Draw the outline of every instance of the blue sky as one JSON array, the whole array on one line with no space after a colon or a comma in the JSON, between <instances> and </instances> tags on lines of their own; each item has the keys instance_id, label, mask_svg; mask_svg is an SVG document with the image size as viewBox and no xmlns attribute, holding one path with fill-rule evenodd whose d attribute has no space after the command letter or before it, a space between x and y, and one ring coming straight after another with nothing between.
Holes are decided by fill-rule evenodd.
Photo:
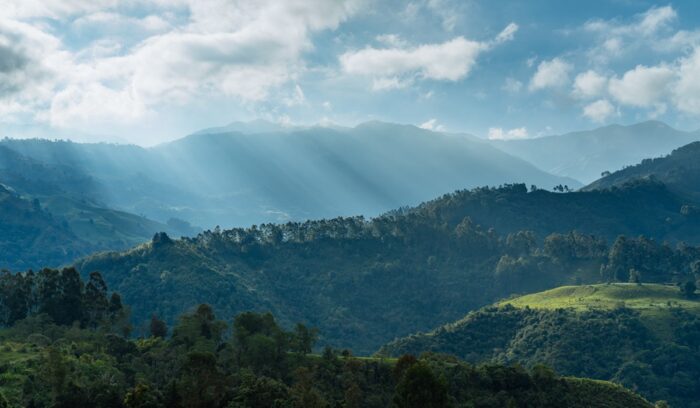
<instances>
[{"instance_id":1,"label":"blue sky","mask_svg":"<svg viewBox=\"0 0 700 408\"><path fill-rule=\"evenodd\" d=\"M375 119L494 138L526 138L590 128L613 123L630 123L659 118L680 129L694 130L700 127L700 5L693 0L662 3L640 0L568 2L559 1L379 0L147 0L6 0L0 12L0 135L18 137L34 136L127 142L148 145L179 138L197 129L257 118L297 125L336 123L347 126Z\"/></svg>"}]
</instances>

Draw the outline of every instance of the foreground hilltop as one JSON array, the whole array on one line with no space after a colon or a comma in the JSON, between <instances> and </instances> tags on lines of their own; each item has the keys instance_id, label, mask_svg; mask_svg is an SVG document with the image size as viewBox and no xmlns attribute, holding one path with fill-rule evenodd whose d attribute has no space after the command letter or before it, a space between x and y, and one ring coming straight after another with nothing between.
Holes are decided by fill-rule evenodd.
<instances>
[{"instance_id":1,"label":"foreground hilltop","mask_svg":"<svg viewBox=\"0 0 700 408\"><path fill-rule=\"evenodd\" d=\"M84 282L73 268L59 270L48 269L25 275L0 274L0 304L12 306L0 323L0 407L71 408L157 408L226 407L249 408L272 407L307 408L349 407L383 408L389 406L431 408L462 407L499 408L508 406L553 408L568 407L651 408L651 404L631 391L609 382L559 376L543 365L527 370L520 366L489 364L476 367L449 356L403 356L398 359L355 357L349 352L326 347L321 354L312 354L318 331L299 324L289 331L279 325L272 314L242 313L229 320L219 320L209 305L203 304L181 317L171 331L157 316L152 318L148 333L136 339L129 337L128 308L124 306L118 293L109 291L99 273L94 273ZM7 290L9 286L22 286L24 291Z\"/></svg>"},{"instance_id":2,"label":"foreground hilltop","mask_svg":"<svg viewBox=\"0 0 700 408\"><path fill-rule=\"evenodd\" d=\"M654 284L601 284L597 285L568 286L502 301L494 305L471 313L462 319L431 331L396 340L383 347L378 354L390 356L408 353L419 354L427 351L452 354L473 362L519 363L529 367L543 362L564 375L578 375L615 381L639 392L651 400L668 400L673 406L694 407L700 406L697 397L700 393L700 298L684 296L677 287Z\"/></svg>"}]
</instances>

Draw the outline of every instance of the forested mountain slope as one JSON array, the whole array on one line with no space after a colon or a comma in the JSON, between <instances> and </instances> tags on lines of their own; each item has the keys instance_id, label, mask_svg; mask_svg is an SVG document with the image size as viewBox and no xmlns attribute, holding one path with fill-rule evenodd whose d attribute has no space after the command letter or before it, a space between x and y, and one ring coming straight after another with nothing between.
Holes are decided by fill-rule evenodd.
<instances>
[{"instance_id":1,"label":"forested mountain slope","mask_svg":"<svg viewBox=\"0 0 700 408\"><path fill-rule=\"evenodd\" d=\"M75 167L58 163L49 164L25 156L4 146L0 146L0 208L2 212L0 224L0 268L22 269L27 268L38 268L46 265L59 266L98 250L126 249L150 239L156 232L165 231L178 235L184 232L193 233L197 231L160 223L138 216L106 207L101 201L104 195L104 187L85 171Z\"/></svg>"},{"instance_id":2,"label":"forested mountain slope","mask_svg":"<svg viewBox=\"0 0 700 408\"><path fill-rule=\"evenodd\" d=\"M635 390L651 400L667 400L675 407L699 407L700 390L700 299L695 295L683 295L679 288L661 285L632 283L569 287L565 287L500 302L496 305L472 312L462 319L431 331L396 340L383 347L379 353L385 355L419 354L425 352L449 353L474 363L494 362L532 366L542 363L552 367L561 374L590 377L615 381Z\"/></svg>"},{"instance_id":3,"label":"forested mountain slope","mask_svg":"<svg viewBox=\"0 0 700 408\"><path fill-rule=\"evenodd\" d=\"M639 164L628 167L608 175L583 188L589 191L619 186L634 180L643 179L651 179L665 184L671 190L694 200L700 203L700 142L695 142L674 150L671 154L658 158L642 160Z\"/></svg>"},{"instance_id":4,"label":"forested mountain slope","mask_svg":"<svg viewBox=\"0 0 700 408\"><path fill-rule=\"evenodd\" d=\"M680 204L657 185L643 185L605 192L556 194L542 191L527 192L524 186L516 185L501 188L459 192L410 210L399 211L375 219L347 218L275 225L269 224L242 229L208 231L190 239L172 240L164 235L157 235L152 242L121 253L106 253L85 258L76 264L83 274L98 269L112 287L121 292L133 308L136 322L144 322L154 311L169 320L201 301L210 302L218 312L228 317L244 310L270 310L285 324L302 320L320 328L325 335L322 342L368 353L392 338L435 327L435 323L455 320L466 311L483 306L509 294L536 291L568 283L627 280L631 267L639 270L647 281L665 282L685 280L691 273L691 263L700 258L696 247L682 246L677 249L645 238L611 240L621 231L634 236L642 234L655 238L680 237L697 240L698 228L679 214ZM475 220L484 225L500 217L499 231L479 226ZM580 233L569 233L572 229L601 233L603 239ZM658 199L643 201L650 194ZM666 199L656 195L661 190Z\"/></svg>"},{"instance_id":5,"label":"forested mountain slope","mask_svg":"<svg viewBox=\"0 0 700 408\"><path fill-rule=\"evenodd\" d=\"M492 141L493 145L508 153L521 158L552 174L574 178L585 184L593 182L605 171L613 172L633 163L637 163L644 159L666 154L679 147L700 139L700 131L686 132L674 129L664 123L656 121L649 121L628 126L612 125L588 131L574 132L562 135L523 140Z\"/></svg>"},{"instance_id":6,"label":"forested mountain slope","mask_svg":"<svg viewBox=\"0 0 700 408\"><path fill-rule=\"evenodd\" d=\"M56 220L48 213L42 209L38 202L32 202L18 197L15 193L0 184L0 268L10 268L16 270L22 270L44 264L49 265L57 262L67 262L78 257L89 253L95 249L93 245L80 239L68 226Z\"/></svg>"}]
</instances>

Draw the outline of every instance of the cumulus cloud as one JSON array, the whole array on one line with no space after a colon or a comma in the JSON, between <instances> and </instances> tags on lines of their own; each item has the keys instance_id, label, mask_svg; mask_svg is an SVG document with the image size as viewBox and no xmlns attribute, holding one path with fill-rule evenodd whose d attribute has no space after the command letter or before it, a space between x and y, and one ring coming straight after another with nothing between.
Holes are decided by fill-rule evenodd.
<instances>
[{"instance_id":1,"label":"cumulus cloud","mask_svg":"<svg viewBox=\"0 0 700 408\"><path fill-rule=\"evenodd\" d=\"M467 75L476 62L477 55L486 49L483 43L468 40L462 37L458 37L444 43L423 45L418 47L405 49L395 48L376 49L371 47L355 52L344 53L340 58L341 64L344 70L351 74L367 75L381 77L391 77L413 73L423 78L430 79L455 81L461 79Z\"/></svg>"},{"instance_id":2,"label":"cumulus cloud","mask_svg":"<svg viewBox=\"0 0 700 408\"><path fill-rule=\"evenodd\" d=\"M615 108L607 99L600 99L585 106L583 110L583 115L588 118L595 122L600 123L604 122L616 113Z\"/></svg>"},{"instance_id":3,"label":"cumulus cloud","mask_svg":"<svg viewBox=\"0 0 700 408\"><path fill-rule=\"evenodd\" d=\"M611 96L621 103L632 106L641 107L651 107L660 102L667 93L676 76L672 68L665 66L659 66L649 67L640 65L628 71L620 78L617 77L610 79L609 89Z\"/></svg>"},{"instance_id":4,"label":"cumulus cloud","mask_svg":"<svg viewBox=\"0 0 700 408\"><path fill-rule=\"evenodd\" d=\"M548 61L542 61L539 65L529 84L529 90L534 91L552 88L561 88L569 83L569 74L573 69L573 65L557 57Z\"/></svg>"},{"instance_id":5,"label":"cumulus cloud","mask_svg":"<svg viewBox=\"0 0 700 408\"><path fill-rule=\"evenodd\" d=\"M599 43L587 51L590 60L602 65L614 59L620 59L638 52L647 52L651 49L657 51L668 52L681 49L695 40L695 33L688 32L672 34L671 26L678 21L678 13L671 5L662 7L653 7L643 13L635 15L631 20L623 22L617 19L611 20L593 20L586 23L583 28L585 32L592 33L598 37Z\"/></svg>"},{"instance_id":6,"label":"cumulus cloud","mask_svg":"<svg viewBox=\"0 0 700 408\"><path fill-rule=\"evenodd\" d=\"M700 81L697 80L700 78L700 49L696 48L692 54L680 60L678 68L678 81L672 86L672 93L673 103L683 112L691 114L700 115Z\"/></svg>"},{"instance_id":7,"label":"cumulus cloud","mask_svg":"<svg viewBox=\"0 0 700 408\"><path fill-rule=\"evenodd\" d=\"M609 36L637 36L642 35L647 36L652 35L669 26L673 21L677 19L677 13L672 6L665 6L663 7L653 7L643 13L636 15L632 22L625 24L615 20L608 21L602 20L593 20L588 22L584 25L584 29L591 32L602 33Z\"/></svg>"},{"instance_id":8,"label":"cumulus cloud","mask_svg":"<svg viewBox=\"0 0 700 408\"><path fill-rule=\"evenodd\" d=\"M335 28L358 10L362 0L289 0L282 2L271 0L149 0L146 5L160 15L133 16L124 13L122 7L144 5L132 0L9 0L3 4L3 17L0 22L0 111L6 115L12 110L35 111L35 120L43 120L55 126L85 126L89 132L90 124L102 127L105 121L134 121L162 105L185 103L196 98L222 96L238 98L242 103L265 101L273 89L293 84L305 65L303 54L312 49L311 36L317 31ZM50 20L63 24L72 24L73 29L94 31L94 42L74 52L53 35ZM297 86L281 103L292 106L304 102L303 91ZM111 41L107 35L136 35L136 42L123 48L124 41ZM11 92L21 96L2 100L2 95ZM174 12L180 16L169 21ZM48 19L38 24L35 19Z\"/></svg>"},{"instance_id":9,"label":"cumulus cloud","mask_svg":"<svg viewBox=\"0 0 700 408\"><path fill-rule=\"evenodd\" d=\"M529 133L525 127L516 128L508 130L504 130L503 128L497 128L493 127L489 128L488 135L489 140L506 140L525 139L529 137Z\"/></svg>"},{"instance_id":10,"label":"cumulus cloud","mask_svg":"<svg viewBox=\"0 0 700 408\"><path fill-rule=\"evenodd\" d=\"M592 70L590 70L576 76L573 87L574 96L581 98L590 98L600 96L605 92L607 85L607 78L604 76Z\"/></svg>"},{"instance_id":11,"label":"cumulus cloud","mask_svg":"<svg viewBox=\"0 0 700 408\"><path fill-rule=\"evenodd\" d=\"M406 84L414 79L424 79L450 81L457 81L468 76L481 53L512 38L518 26L510 23L493 41L481 42L469 40L461 36L442 43L420 45L416 47L400 47L380 48L368 47L361 50L346 52L340 56L340 63L344 72L354 75L374 77L373 90L388 89L394 89Z\"/></svg>"}]
</instances>

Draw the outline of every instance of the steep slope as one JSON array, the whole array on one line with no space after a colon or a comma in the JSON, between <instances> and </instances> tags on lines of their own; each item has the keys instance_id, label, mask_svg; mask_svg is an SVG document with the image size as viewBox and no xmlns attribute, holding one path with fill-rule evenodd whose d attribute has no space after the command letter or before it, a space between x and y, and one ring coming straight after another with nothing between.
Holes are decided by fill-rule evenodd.
<instances>
[{"instance_id":1,"label":"steep slope","mask_svg":"<svg viewBox=\"0 0 700 408\"><path fill-rule=\"evenodd\" d=\"M652 179L666 184L671 190L700 202L700 142L694 142L675 150L667 156L653 159L645 159L639 164L622 169L598 180L583 189L589 191L619 186L637 179Z\"/></svg>"},{"instance_id":2,"label":"steep slope","mask_svg":"<svg viewBox=\"0 0 700 408\"><path fill-rule=\"evenodd\" d=\"M611 284L560 288L505 301L469 314L461 320L441 327L429 333L423 333L396 340L383 347L379 353L383 355L419 354L427 351L453 354L473 362L495 361L509 364L518 363L531 366L541 363L549 365L562 374L613 380L639 392L651 400L667 399L673 406L700 407L697 397L700 391L700 299L683 297L678 288L651 284Z\"/></svg>"},{"instance_id":3,"label":"steep slope","mask_svg":"<svg viewBox=\"0 0 700 408\"><path fill-rule=\"evenodd\" d=\"M585 184L598 179L604 171L615 171L632 163L637 163L646 158L660 156L691 142L700 140L700 132L685 132L676 130L661 122L649 121L629 126L613 125L588 131L574 132L563 135L524 140L492 141L493 145L508 153L521 158L552 174L573 178Z\"/></svg>"},{"instance_id":4,"label":"steep slope","mask_svg":"<svg viewBox=\"0 0 700 408\"><path fill-rule=\"evenodd\" d=\"M16 270L21 270L71 261L79 256L84 255L96 249L91 243L82 240L73 233L67 225L59 222L41 208L38 202L31 202L21 198L4 186L0 184L0 268L8 268Z\"/></svg>"}]
</instances>

